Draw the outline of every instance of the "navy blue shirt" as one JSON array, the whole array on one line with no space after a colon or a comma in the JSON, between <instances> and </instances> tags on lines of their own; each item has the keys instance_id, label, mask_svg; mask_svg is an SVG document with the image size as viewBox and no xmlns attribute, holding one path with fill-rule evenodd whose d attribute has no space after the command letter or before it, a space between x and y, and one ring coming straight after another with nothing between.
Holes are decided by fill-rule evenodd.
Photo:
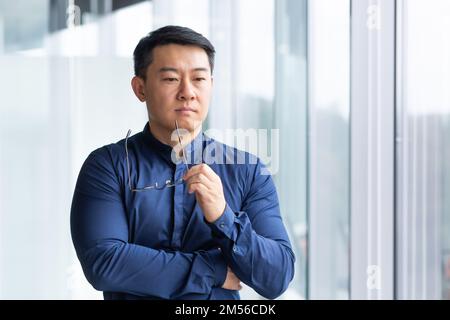
<instances>
[{"instance_id":1,"label":"navy blue shirt","mask_svg":"<svg viewBox=\"0 0 450 320\"><path fill-rule=\"evenodd\" d=\"M227 204L223 215L211 225L205 220L194 194L188 194L185 183L160 189L152 189L141 192L132 192L129 186L125 147L125 140L99 148L91 153L82 166L76 185L71 208L71 230L73 242L87 280L98 290L104 291L104 299L240 299L239 292L222 288L229 266L240 280L268 299L275 298L285 291L293 277L295 258L280 215L278 198L272 178L258 158L215 141L201 133L184 149L191 163L206 162L221 179ZM130 137L128 143L131 188L139 188L157 183L160 187L168 180L177 181L187 172L184 163L173 157L172 147L161 142L151 135L148 122L143 131Z\"/></svg>"}]
</instances>

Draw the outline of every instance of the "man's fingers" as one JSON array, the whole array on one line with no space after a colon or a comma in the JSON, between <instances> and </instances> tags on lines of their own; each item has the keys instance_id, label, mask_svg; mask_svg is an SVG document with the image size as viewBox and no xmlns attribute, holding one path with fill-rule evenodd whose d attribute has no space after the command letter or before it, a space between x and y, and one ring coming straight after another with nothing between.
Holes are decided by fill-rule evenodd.
<instances>
[{"instance_id":1,"label":"man's fingers","mask_svg":"<svg viewBox=\"0 0 450 320\"><path fill-rule=\"evenodd\" d=\"M200 184L204 186L206 190L210 190L211 189L211 185L213 182L207 178L204 174L200 173L198 174L193 176L186 181L186 183L189 193L192 193L194 189L193 189L195 185Z\"/></svg>"},{"instance_id":2,"label":"man's fingers","mask_svg":"<svg viewBox=\"0 0 450 320\"><path fill-rule=\"evenodd\" d=\"M193 175L189 178L186 180L185 178L186 183L188 184L196 182L199 182L205 184L214 183L206 175L202 173L198 173L198 174Z\"/></svg>"},{"instance_id":3,"label":"man's fingers","mask_svg":"<svg viewBox=\"0 0 450 320\"><path fill-rule=\"evenodd\" d=\"M199 174L197 173L202 173L207 176L215 172L206 164L200 164L195 166L194 166L189 169L183 178L185 180L187 180L194 175Z\"/></svg>"},{"instance_id":4,"label":"man's fingers","mask_svg":"<svg viewBox=\"0 0 450 320\"><path fill-rule=\"evenodd\" d=\"M239 283L235 283L231 282L233 283L226 284L222 287L225 289L232 290L241 290L242 288L242 286L239 281Z\"/></svg>"},{"instance_id":5,"label":"man's fingers","mask_svg":"<svg viewBox=\"0 0 450 320\"><path fill-rule=\"evenodd\" d=\"M242 288L242 286L240 282L236 283L235 283L233 287L233 290L241 290Z\"/></svg>"},{"instance_id":6,"label":"man's fingers","mask_svg":"<svg viewBox=\"0 0 450 320\"><path fill-rule=\"evenodd\" d=\"M205 170L201 168L202 164L198 165L196 165L190 168L185 174L183 178L185 181L189 179L194 175L197 174L203 170Z\"/></svg>"},{"instance_id":7,"label":"man's fingers","mask_svg":"<svg viewBox=\"0 0 450 320\"><path fill-rule=\"evenodd\" d=\"M239 278L235 275L229 267L227 269L227 275L225 283L223 287L226 289L231 290L241 290L242 288L241 282Z\"/></svg>"},{"instance_id":8,"label":"man's fingers","mask_svg":"<svg viewBox=\"0 0 450 320\"><path fill-rule=\"evenodd\" d=\"M197 191L207 191L209 190L203 183L199 182L193 182L188 185L188 193L190 193L190 194Z\"/></svg>"}]
</instances>

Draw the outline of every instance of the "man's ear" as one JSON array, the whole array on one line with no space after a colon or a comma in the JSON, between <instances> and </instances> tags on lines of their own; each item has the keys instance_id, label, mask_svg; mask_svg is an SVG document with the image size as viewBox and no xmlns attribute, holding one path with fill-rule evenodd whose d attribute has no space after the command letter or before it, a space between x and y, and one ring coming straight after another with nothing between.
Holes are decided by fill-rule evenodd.
<instances>
[{"instance_id":1,"label":"man's ear","mask_svg":"<svg viewBox=\"0 0 450 320\"><path fill-rule=\"evenodd\" d=\"M134 76L131 81L131 85L134 92L136 96L141 102L145 102L146 100L145 91L145 84L143 79L137 76Z\"/></svg>"}]
</instances>

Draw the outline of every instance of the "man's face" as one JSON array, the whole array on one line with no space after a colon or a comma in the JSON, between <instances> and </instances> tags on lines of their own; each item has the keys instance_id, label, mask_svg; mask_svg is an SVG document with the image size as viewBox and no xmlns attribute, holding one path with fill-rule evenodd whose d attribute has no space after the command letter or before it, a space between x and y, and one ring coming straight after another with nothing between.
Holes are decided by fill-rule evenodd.
<instances>
[{"instance_id":1,"label":"man's face","mask_svg":"<svg viewBox=\"0 0 450 320\"><path fill-rule=\"evenodd\" d=\"M180 128L186 129L192 132L199 128L207 115L212 87L212 77L208 57L205 51L201 48L194 46L171 44L155 47L153 51L153 60L147 69L146 80L143 84L148 113L152 128L161 132L172 132L175 128L175 120L177 120Z\"/></svg>"}]
</instances>

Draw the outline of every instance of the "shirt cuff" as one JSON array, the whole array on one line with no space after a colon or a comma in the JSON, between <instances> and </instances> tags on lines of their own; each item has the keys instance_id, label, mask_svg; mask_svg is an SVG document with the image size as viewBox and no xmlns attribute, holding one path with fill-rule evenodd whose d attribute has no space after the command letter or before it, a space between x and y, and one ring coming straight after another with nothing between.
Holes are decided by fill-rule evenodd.
<instances>
[{"instance_id":1,"label":"shirt cuff","mask_svg":"<svg viewBox=\"0 0 450 320\"><path fill-rule=\"evenodd\" d=\"M231 239L232 234L234 225L235 215L227 203L225 209L224 213L214 222L212 223L207 223L212 230L214 234L218 235L220 237L226 237Z\"/></svg>"},{"instance_id":2,"label":"shirt cuff","mask_svg":"<svg viewBox=\"0 0 450 320\"><path fill-rule=\"evenodd\" d=\"M209 250L208 249L207 254L213 266L214 270L214 286L218 287L222 287L222 286L226 279L227 273L227 264L220 249L218 248L216 249Z\"/></svg>"}]
</instances>

